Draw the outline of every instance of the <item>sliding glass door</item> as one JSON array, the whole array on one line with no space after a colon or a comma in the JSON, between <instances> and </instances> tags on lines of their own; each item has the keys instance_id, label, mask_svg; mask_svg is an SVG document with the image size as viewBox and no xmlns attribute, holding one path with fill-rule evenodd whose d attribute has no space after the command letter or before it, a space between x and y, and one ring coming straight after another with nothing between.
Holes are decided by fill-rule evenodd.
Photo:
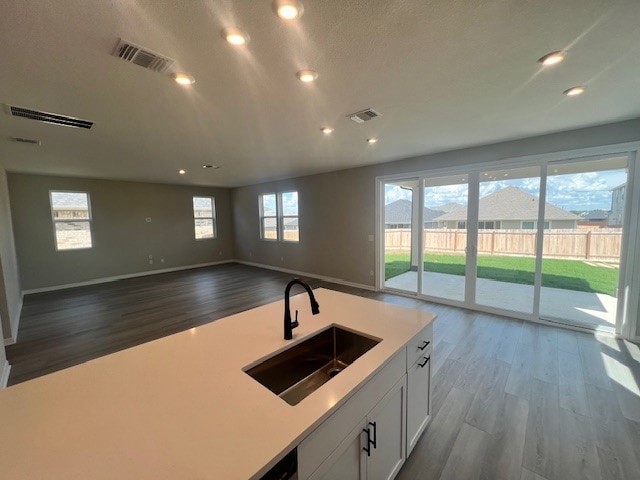
<instances>
[{"instance_id":1,"label":"sliding glass door","mask_svg":"<svg viewBox=\"0 0 640 480\"><path fill-rule=\"evenodd\" d=\"M426 296L462 302L465 300L467 259L468 198L469 194L468 174L443 177L428 177L423 180L423 202L424 206L422 215L423 223L422 229L423 241L423 271L421 293Z\"/></svg>"},{"instance_id":2,"label":"sliding glass door","mask_svg":"<svg viewBox=\"0 0 640 480\"><path fill-rule=\"evenodd\" d=\"M544 212L544 238L542 256L542 283L540 293L540 317L569 324L593 329L613 331L616 324L622 241L624 234L624 210L628 168L628 161L625 157L548 164L546 190L546 202Z\"/></svg>"},{"instance_id":3,"label":"sliding glass door","mask_svg":"<svg viewBox=\"0 0 640 480\"><path fill-rule=\"evenodd\" d=\"M416 294L418 290L418 271L420 267L420 257L418 241L420 225L419 218L420 212L418 200L418 193L419 179L406 179L389 182L384 184L383 230L384 268L384 287L390 289Z\"/></svg>"},{"instance_id":4,"label":"sliding glass door","mask_svg":"<svg viewBox=\"0 0 640 480\"><path fill-rule=\"evenodd\" d=\"M536 263L536 227L539 214L540 179L540 166L522 168L491 170L480 173L477 247L476 300L477 304L499 309L531 314L533 312Z\"/></svg>"},{"instance_id":5,"label":"sliding glass door","mask_svg":"<svg viewBox=\"0 0 640 480\"><path fill-rule=\"evenodd\" d=\"M450 304L529 319L559 322L590 329L614 331L618 320L620 264L624 252L626 193L630 159L627 155L548 162L543 160L531 165L480 169L437 175L426 174L416 177L380 182L383 195L383 229L382 254L384 265L384 288Z\"/></svg>"}]
</instances>

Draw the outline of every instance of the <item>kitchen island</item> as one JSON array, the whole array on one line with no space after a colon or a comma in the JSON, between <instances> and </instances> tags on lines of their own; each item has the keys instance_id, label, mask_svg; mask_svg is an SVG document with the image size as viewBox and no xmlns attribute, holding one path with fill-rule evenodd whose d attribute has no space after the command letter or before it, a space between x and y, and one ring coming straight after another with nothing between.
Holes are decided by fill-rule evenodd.
<instances>
[{"instance_id":1,"label":"kitchen island","mask_svg":"<svg viewBox=\"0 0 640 480\"><path fill-rule=\"evenodd\" d=\"M392 361L408 369L412 359L408 344L436 318L434 314L318 288L314 293L320 305L320 315L311 316L307 294L291 297L291 309L299 311L300 326L294 330L294 340L283 340L283 301L279 301L11 387L0 392L0 464L3 479L241 479L258 478L281 458L301 443ZM264 359L284 350L332 325L338 325L382 340L376 346L295 406L290 405L249 376L244 370Z\"/></svg>"}]
</instances>

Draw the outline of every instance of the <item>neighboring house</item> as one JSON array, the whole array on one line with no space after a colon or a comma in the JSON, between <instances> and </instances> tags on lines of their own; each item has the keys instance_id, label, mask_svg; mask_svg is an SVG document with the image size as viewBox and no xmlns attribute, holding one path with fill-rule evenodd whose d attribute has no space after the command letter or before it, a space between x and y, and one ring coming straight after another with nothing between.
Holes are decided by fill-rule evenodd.
<instances>
[{"instance_id":1,"label":"neighboring house","mask_svg":"<svg viewBox=\"0 0 640 480\"><path fill-rule=\"evenodd\" d=\"M607 227L610 212L600 209L580 213L581 220L577 223L579 228L602 228Z\"/></svg>"},{"instance_id":2,"label":"neighboring house","mask_svg":"<svg viewBox=\"0 0 640 480\"><path fill-rule=\"evenodd\" d=\"M412 222L412 202L408 200L400 199L385 205L385 228L388 229L411 228ZM423 217L423 228L436 228L439 223L432 221L444 213L442 210L433 210L425 207Z\"/></svg>"},{"instance_id":3,"label":"neighboring house","mask_svg":"<svg viewBox=\"0 0 640 480\"><path fill-rule=\"evenodd\" d=\"M538 207L539 198L515 187L508 187L479 199L479 229L537 229ZM545 212L545 223L544 228L557 229L575 229L581 217L549 203L546 203ZM440 216L435 219L443 226L451 229L466 228L467 208L463 206Z\"/></svg>"},{"instance_id":4,"label":"neighboring house","mask_svg":"<svg viewBox=\"0 0 640 480\"><path fill-rule=\"evenodd\" d=\"M626 183L624 183L612 189L612 197L611 214L609 215L608 224L611 227L622 227L624 216L625 197L626 189Z\"/></svg>"}]
</instances>

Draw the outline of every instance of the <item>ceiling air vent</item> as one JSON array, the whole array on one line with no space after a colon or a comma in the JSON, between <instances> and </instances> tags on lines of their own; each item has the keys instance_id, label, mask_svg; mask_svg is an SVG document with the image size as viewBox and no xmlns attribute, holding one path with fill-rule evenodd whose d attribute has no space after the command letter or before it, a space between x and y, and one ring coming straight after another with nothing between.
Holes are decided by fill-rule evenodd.
<instances>
[{"instance_id":1,"label":"ceiling air vent","mask_svg":"<svg viewBox=\"0 0 640 480\"><path fill-rule=\"evenodd\" d=\"M126 61L154 71L159 72L166 72L175 61L171 59L158 54L148 49L144 48L122 39L119 39L115 49L113 55Z\"/></svg>"},{"instance_id":2,"label":"ceiling air vent","mask_svg":"<svg viewBox=\"0 0 640 480\"><path fill-rule=\"evenodd\" d=\"M10 137L11 140L20 143L30 144L37 145L41 145L41 141L33 139L29 139L20 137Z\"/></svg>"},{"instance_id":3,"label":"ceiling air vent","mask_svg":"<svg viewBox=\"0 0 640 480\"><path fill-rule=\"evenodd\" d=\"M348 118L357 123L363 123L377 117L382 116L379 112L369 108L352 114L347 115Z\"/></svg>"},{"instance_id":4,"label":"ceiling air vent","mask_svg":"<svg viewBox=\"0 0 640 480\"><path fill-rule=\"evenodd\" d=\"M90 129L94 122L72 117L29 109L15 106L7 105L10 115L39 121L46 123L76 128Z\"/></svg>"}]
</instances>

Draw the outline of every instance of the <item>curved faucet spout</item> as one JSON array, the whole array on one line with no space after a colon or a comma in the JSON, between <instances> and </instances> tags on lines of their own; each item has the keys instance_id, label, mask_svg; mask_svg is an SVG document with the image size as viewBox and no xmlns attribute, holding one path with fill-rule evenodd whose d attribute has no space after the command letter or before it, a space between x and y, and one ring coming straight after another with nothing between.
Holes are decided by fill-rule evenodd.
<instances>
[{"instance_id":1,"label":"curved faucet spout","mask_svg":"<svg viewBox=\"0 0 640 480\"><path fill-rule=\"evenodd\" d=\"M315 297L311 288L308 284L297 278L290 281L285 288L285 300L284 323L284 339L289 340L293 338L292 333L293 328L295 328L299 325L297 317L297 309L296 312L296 317L292 323L290 309L290 291L294 284L301 285L306 291L309 296L310 300L312 314L315 315L319 313L319 305L315 298Z\"/></svg>"}]
</instances>

